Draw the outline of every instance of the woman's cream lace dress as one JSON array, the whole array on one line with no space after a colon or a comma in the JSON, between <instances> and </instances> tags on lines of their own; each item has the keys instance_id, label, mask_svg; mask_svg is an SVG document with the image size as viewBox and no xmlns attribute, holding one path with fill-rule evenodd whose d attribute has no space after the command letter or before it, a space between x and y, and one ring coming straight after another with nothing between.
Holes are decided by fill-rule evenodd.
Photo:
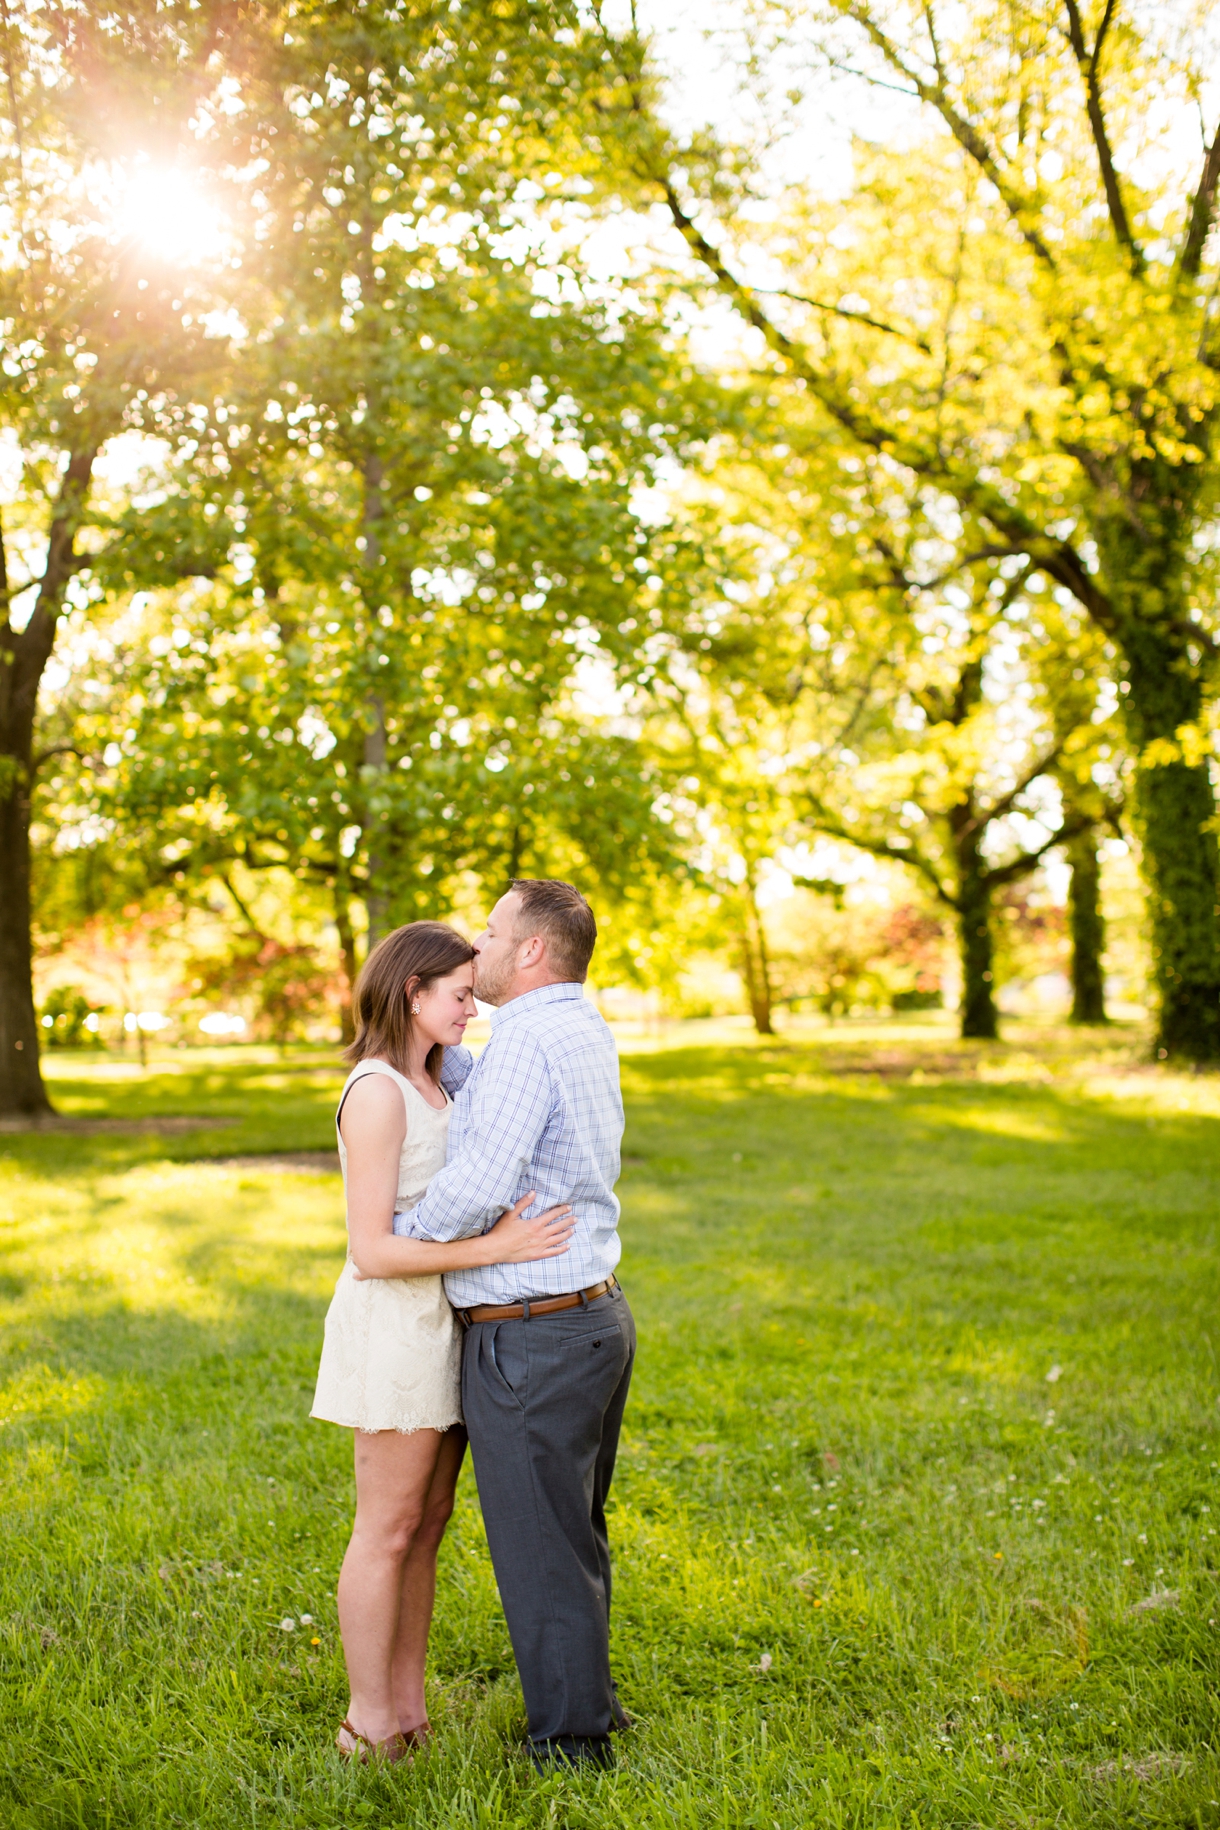
<instances>
[{"instance_id":1,"label":"woman's cream lace dress","mask_svg":"<svg viewBox=\"0 0 1220 1830\"><path fill-rule=\"evenodd\" d=\"M368 1432L391 1430L407 1433L426 1428L443 1430L462 1421L460 1398L460 1330L438 1275L355 1281L350 1249L325 1321L325 1337L311 1416ZM396 1212L414 1206L445 1161L451 1105L435 1110L408 1080L382 1060L361 1060L345 1085L343 1098L356 1080L373 1072L390 1077L401 1088L406 1106L407 1129L399 1166ZM338 1148L346 1188L347 1156L341 1133Z\"/></svg>"}]
</instances>

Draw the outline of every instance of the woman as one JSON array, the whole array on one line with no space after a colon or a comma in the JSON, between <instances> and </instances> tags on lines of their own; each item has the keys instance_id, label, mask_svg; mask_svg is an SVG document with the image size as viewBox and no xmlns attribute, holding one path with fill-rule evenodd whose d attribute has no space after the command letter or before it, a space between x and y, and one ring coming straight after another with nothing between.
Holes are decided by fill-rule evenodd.
<instances>
[{"instance_id":1,"label":"woman","mask_svg":"<svg viewBox=\"0 0 1220 1830\"><path fill-rule=\"evenodd\" d=\"M393 932L369 955L355 991L357 1035L344 1057L354 1064L337 1111L338 1147L346 1190L349 1249L328 1314L312 1416L354 1429L357 1514L338 1584L338 1607L351 1699L336 1742L344 1756L399 1758L430 1735L424 1695L426 1648L434 1598L437 1549L449 1517L466 1441L460 1406L460 1333L442 1287L441 1272L478 1265L550 1258L567 1250L574 1225L566 1206L525 1221L526 1195L483 1236L443 1245L394 1236L393 1215L414 1206L445 1161L450 1102L439 1081L444 1049L458 1045L474 1011L472 946L440 922L416 922ZM461 1085L472 1062L464 1048L445 1077Z\"/></svg>"}]
</instances>

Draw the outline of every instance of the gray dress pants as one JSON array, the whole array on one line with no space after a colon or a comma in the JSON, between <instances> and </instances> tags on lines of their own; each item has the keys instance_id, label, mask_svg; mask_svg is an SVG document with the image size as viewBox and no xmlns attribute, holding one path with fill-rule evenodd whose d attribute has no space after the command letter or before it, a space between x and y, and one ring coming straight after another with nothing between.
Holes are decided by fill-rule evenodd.
<instances>
[{"instance_id":1,"label":"gray dress pants","mask_svg":"<svg viewBox=\"0 0 1220 1830\"><path fill-rule=\"evenodd\" d=\"M531 1743L605 1738L618 1712L609 1666L610 1560L605 1511L635 1351L635 1326L628 1304L618 1287L587 1305L544 1316L474 1324L466 1330L463 1353L462 1400L488 1542L524 1694Z\"/></svg>"}]
</instances>

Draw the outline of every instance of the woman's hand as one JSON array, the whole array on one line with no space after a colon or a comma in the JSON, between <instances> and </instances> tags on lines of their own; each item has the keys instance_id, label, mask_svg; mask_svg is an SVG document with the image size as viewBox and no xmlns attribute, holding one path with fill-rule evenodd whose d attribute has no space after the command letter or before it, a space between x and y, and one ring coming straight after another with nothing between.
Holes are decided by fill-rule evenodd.
<instances>
[{"instance_id":1,"label":"woman's hand","mask_svg":"<svg viewBox=\"0 0 1220 1830\"><path fill-rule=\"evenodd\" d=\"M536 1191L530 1191L507 1210L482 1238L487 1250L486 1263L524 1263L555 1257L564 1254L569 1248L576 1221L568 1205L557 1206L527 1220L522 1217L522 1212L536 1197Z\"/></svg>"}]
</instances>

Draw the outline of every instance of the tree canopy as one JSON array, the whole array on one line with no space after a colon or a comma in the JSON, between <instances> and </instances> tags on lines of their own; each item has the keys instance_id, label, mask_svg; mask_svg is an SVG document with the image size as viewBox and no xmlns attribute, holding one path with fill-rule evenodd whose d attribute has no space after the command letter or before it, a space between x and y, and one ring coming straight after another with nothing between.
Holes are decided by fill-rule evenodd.
<instances>
[{"instance_id":1,"label":"tree canopy","mask_svg":"<svg viewBox=\"0 0 1220 1830\"><path fill-rule=\"evenodd\" d=\"M236 908L261 877L334 926L349 987L364 948L396 921L444 910L519 871L569 870L598 884L623 974L672 976L682 934L731 950L758 1027L770 1028L774 990L765 887L779 870L806 895L842 901L842 887L801 862L828 840L891 865L921 902L902 932L956 928L966 1033L994 1035L1002 899L1055 852L1068 859L1077 1018L1103 1016L1098 843L1124 821L1146 875L1161 1054L1220 1055L1220 895L1210 754L1215 676L1215 214L1220 141L1208 122L1208 30L1067 0L955 9L833 0L815 11L761 3L739 22L739 124L684 131L647 30L550 0L255 4L150 0L105 11L17 0L5 10L1 161L5 461L0 699L0 1109L42 1109L31 971L32 893L69 923L99 899L205 898L222 882ZM902 121L854 147L852 177L832 195L757 126L778 109L805 119L830 80L902 95Z\"/></svg>"}]
</instances>

